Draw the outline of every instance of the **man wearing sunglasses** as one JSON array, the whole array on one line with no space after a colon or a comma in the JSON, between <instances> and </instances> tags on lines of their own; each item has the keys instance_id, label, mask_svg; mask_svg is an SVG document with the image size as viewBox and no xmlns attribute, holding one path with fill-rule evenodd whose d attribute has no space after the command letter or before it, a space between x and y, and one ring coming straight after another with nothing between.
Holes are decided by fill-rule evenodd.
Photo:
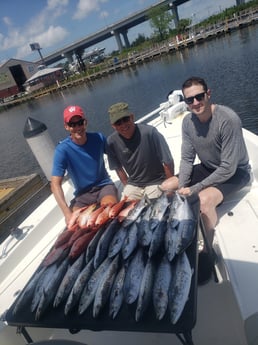
<instances>
[{"instance_id":1,"label":"man wearing sunglasses","mask_svg":"<svg viewBox=\"0 0 258 345\"><path fill-rule=\"evenodd\" d=\"M93 132L86 132L87 124L87 120L84 115L83 109L77 105L73 106L68 106L64 111L64 126L70 135L58 144L55 150L52 173L51 184L51 188L57 202L65 217L66 223L68 225L73 211L86 205L89 205L97 202L102 205L115 204L117 201L117 191L105 168L104 160L103 156L106 151L106 139L101 133ZM75 189L74 194L75 198L72 201L70 206L67 205L62 187L62 182L66 171L73 182Z\"/></svg>"},{"instance_id":2,"label":"man wearing sunglasses","mask_svg":"<svg viewBox=\"0 0 258 345\"><path fill-rule=\"evenodd\" d=\"M185 195L189 195L193 193L198 193L200 201L201 216L205 227L208 246L211 250L214 234L214 229L217 223L217 216L216 207L223 201L225 197L245 186L250 180L250 170L248 154L243 137L241 120L237 114L231 109L225 106L214 104L210 101L211 93L203 79L198 77L191 77L185 81L182 87L185 102L188 106L191 113L184 118L182 126L182 140L181 159L179 173L179 193ZM208 248L204 247L204 251L199 254L199 269L198 276L200 284L207 282L211 277L213 262L209 259ZM193 164L197 155L201 164ZM163 184L168 184L167 181ZM168 188L167 185L163 188Z\"/></svg>"},{"instance_id":3,"label":"man wearing sunglasses","mask_svg":"<svg viewBox=\"0 0 258 345\"><path fill-rule=\"evenodd\" d=\"M174 162L170 150L163 136L154 127L144 124L136 124L134 121L134 116L130 110L127 103L121 102L111 106L108 111L111 124L115 131L107 138L108 146L108 156L109 166L111 170L115 170L119 178L124 186L123 195L128 197L128 199L141 199L145 193L151 199L157 198L162 193L158 187L166 178L171 177L171 183L174 183L176 190L178 181L174 174Z\"/></svg>"}]
</instances>

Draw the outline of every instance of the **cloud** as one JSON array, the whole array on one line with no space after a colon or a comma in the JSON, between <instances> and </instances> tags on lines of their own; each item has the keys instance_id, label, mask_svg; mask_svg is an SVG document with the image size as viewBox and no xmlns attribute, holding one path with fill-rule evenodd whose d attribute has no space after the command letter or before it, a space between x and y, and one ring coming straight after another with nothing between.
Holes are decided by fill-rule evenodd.
<instances>
[{"instance_id":1,"label":"cloud","mask_svg":"<svg viewBox=\"0 0 258 345\"><path fill-rule=\"evenodd\" d=\"M52 26L55 19L59 17L60 17L66 13L68 4L70 2L67 0L48 0L47 5L47 7L43 8L41 12L28 23L26 32L30 33L31 35L34 31L34 35L48 29L48 25Z\"/></svg>"},{"instance_id":2,"label":"cloud","mask_svg":"<svg viewBox=\"0 0 258 345\"><path fill-rule=\"evenodd\" d=\"M11 26L12 24L12 23L11 19L7 16L6 16L2 18L3 22L8 26Z\"/></svg>"},{"instance_id":3,"label":"cloud","mask_svg":"<svg viewBox=\"0 0 258 345\"><path fill-rule=\"evenodd\" d=\"M98 11L100 10L100 5L103 3L107 2L109 0L79 0L79 2L77 6L77 8L73 16L73 19L82 19L88 16L91 12Z\"/></svg>"},{"instance_id":4,"label":"cloud","mask_svg":"<svg viewBox=\"0 0 258 345\"><path fill-rule=\"evenodd\" d=\"M99 16L100 16L101 19L104 19L108 17L109 15L110 14L106 11L101 11Z\"/></svg>"},{"instance_id":5,"label":"cloud","mask_svg":"<svg viewBox=\"0 0 258 345\"><path fill-rule=\"evenodd\" d=\"M31 51L29 45L31 43L38 42L42 48L52 47L61 42L69 35L68 31L60 25L53 25L54 20L66 13L69 0L47 0L47 6L35 16L28 21L23 27L16 27L12 24L12 20L8 17L4 17L3 20L6 25L8 30L6 35L0 35L0 51L7 51L11 49L16 49L15 58L23 58L31 54Z\"/></svg>"},{"instance_id":6,"label":"cloud","mask_svg":"<svg viewBox=\"0 0 258 345\"><path fill-rule=\"evenodd\" d=\"M18 46L24 42L24 38L20 33L18 29L13 29L9 32L8 36L4 36L3 34L1 41L0 50L4 51L10 49L10 48L14 48Z\"/></svg>"},{"instance_id":7,"label":"cloud","mask_svg":"<svg viewBox=\"0 0 258 345\"><path fill-rule=\"evenodd\" d=\"M58 17L64 14L66 11L69 4L69 0L48 0L47 5L46 11L45 11L48 16L51 12L51 16L53 17Z\"/></svg>"},{"instance_id":8,"label":"cloud","mask_svg":"<svg viewBox=\"0 0 258 345\"><path fill-rule=\"evenodd\" d=\"M29 42L29 43L40 42L40 46L43 50L42 49L42 54L44 57L44 48L52 47L59 43L59 42L64 40L68 35L68 31L63 28L59 26L53 27L55 26L50 26L47 31L45 31L38 35L32 38ZM27 40L26 43L19 47L17 50L16 58L20 58L30 55L31 51L30 47Z\"/></svg>"},{"instance_id":9,"label":"cloud","mask_svg":"<svg viewBox=\"0 0 258 345\"><path fill-rule=\"evenodd\" d=\"M47 8L51 10L54 9L64 7L68 5L69 4L69 0L48 0L47 3Z\"/></svg>"}]
</instances>

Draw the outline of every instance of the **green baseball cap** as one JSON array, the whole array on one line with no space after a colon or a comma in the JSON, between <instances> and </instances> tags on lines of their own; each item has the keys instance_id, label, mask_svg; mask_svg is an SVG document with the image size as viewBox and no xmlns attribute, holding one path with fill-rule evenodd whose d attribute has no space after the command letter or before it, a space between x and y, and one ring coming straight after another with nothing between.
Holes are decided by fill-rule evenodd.
<instances>
[{"instance_id":1,"label":"green baseball cap","mask_svg":"<svg viewBox=\"0 0 258 345\"><path fill-rule=\"evenodd\" d=\"M115 122L124 117L132 115L131 114L128 104L124 102L118 102L120 103L113 104L108 110L109 115L111 124L113 125Z\"/></svg>"}]
</instances>

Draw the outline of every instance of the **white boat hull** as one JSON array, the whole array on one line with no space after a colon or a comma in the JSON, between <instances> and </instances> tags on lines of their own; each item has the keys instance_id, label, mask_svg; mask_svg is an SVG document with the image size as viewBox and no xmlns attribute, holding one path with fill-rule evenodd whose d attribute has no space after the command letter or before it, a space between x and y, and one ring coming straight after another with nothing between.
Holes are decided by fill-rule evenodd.
<instances>
[{"instance_id":1,"label":"white boat hull","mask_svg":"<svg viewBox=\"0 0 258 345\"><path fill-rule=\"evenodd\" d=\"M216 267L218 282L212 281L206 285L198 288L197 322L192 332L193 342L199 345L215 344L240 345L254 345L258 343L258 333L255 326L258 319L258 251L258 162L253 158L257 156L258 142L258 137L244 129L245 137L253 170L253 176L252 185L233 196L222 204L218 209L220 221L216 229L215 242L215 249L220 257ZM0 314L2 315L14 302L18 292L22 290L47 253L59 234L65 227L64 218L52 194L19 226L24 232L24 237L20 239L8 239L0 245ZM68 330L27 327L26 329L34 342L45 339L70 339L93 345L121 343L125 345L129 344L150 345L183 344L174 334L106 331L97 332L84 330L72 335ZM150 122L165 136L171 149L175 162L175 168L178 172L180 157L181 135L181 125L183 114L177 114L164 124L162 118L158 116ZM9 326L2 320L0 326L0 345L26 344L24 337L16 333L16 328ZM73 188L69 181L65 181L64 188L67 200L71 200ZM110 172L111 176L121 190L115 173ZM156 113L165 108L163 103ZM10 242L6 251L7 240Z\"/></svg>"}]
</instances>

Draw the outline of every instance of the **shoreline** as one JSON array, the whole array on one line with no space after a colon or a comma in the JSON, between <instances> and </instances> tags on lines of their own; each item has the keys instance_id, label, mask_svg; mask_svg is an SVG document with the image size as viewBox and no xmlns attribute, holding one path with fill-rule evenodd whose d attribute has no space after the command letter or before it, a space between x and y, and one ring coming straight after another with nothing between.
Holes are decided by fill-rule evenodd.
<instances>
[{"instance_id":1,"label":"shoreline","mask_svg":"<svg viewBox=\"0 0 258 345\"><path fill-rule=\"evenodd\" d=\"M40 98L72 87L78 86L85 83L88 84L96 80L121 71L153 60L167 54L173 54L177 52L203 43L232 33L233 32L251 26L256 25L258 21L258 12L256 12L250 17L244 18L241 20L238 19L225 25L217 27L205 32L194 35L190 38L184 39L180 41L168 41L155 46L150 49L137 54L132 54L128 55L128 58L120 60L118 63L100 67L99 64L92 68L93 72L90 74L88 69L83 76L82 74L77 78L61 82L59 85L55 84L49 87L43 88L33 93L17 98L14 100L0 104L0 112L8 109L14 106Z\"/></svg>"}]
</instances>

